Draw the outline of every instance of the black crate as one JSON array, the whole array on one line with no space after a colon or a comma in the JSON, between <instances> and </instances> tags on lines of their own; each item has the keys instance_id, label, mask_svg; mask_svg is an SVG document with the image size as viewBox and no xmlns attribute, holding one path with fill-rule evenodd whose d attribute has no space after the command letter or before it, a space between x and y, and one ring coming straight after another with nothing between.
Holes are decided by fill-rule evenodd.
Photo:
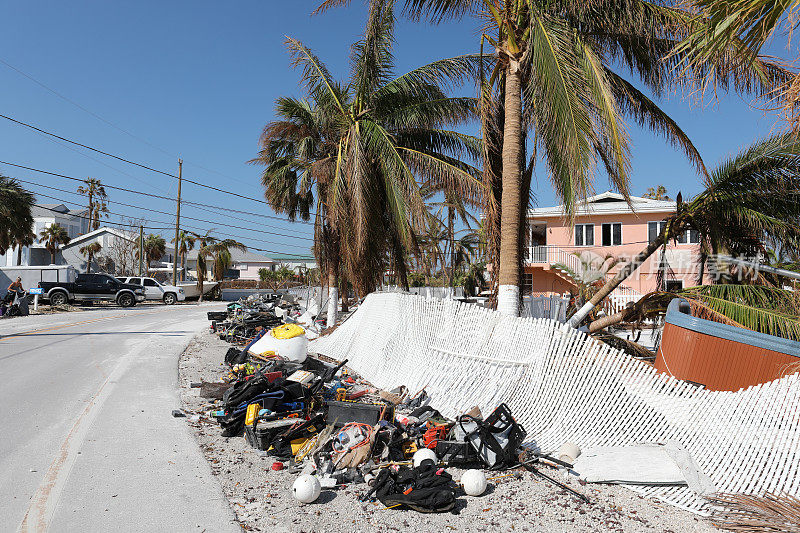
<instances>
[{"instance_id":1,"label":"black crate","mask_svg":"<svg viewBox=\"0 0 800 533\"><path fill-rule=\"evenodd\" d=\"M331 401L326 402L328 406L327 423L332 424L336 427L341 427L349 423L354 422L367 424L373 427L377 422L382 419L381 414L383 412L383 419L389 420L393 419L394 407L383 404L364 403L345 401Z\"/></svg>"},{"instance_id":2,"label":"black crate","mask_svg":"<svg viewBox=\"0 0 800 533\"><path fill-rule=\"evenodd\" d=\"M296 417L291 419L281 419L272 421L260 422L257 421L255 425L251 426L245 426L245 437L248 444L257 449L263 451L268 450L276 437L287 430L293 425L304 421Z\"/></svg>"},{"instance_id":3,"label":"black crate","mask_svg":"<svg viewBox=\"0 0 800 533\"><path fill-rule=\"evenodd\" d=\"M479 463L479 458L477 453L471 443L464 441L456 441L438 440L435 448L435 452L438 459L446 464L455 465L461 465Z\"/></svg>"}]
</instances>

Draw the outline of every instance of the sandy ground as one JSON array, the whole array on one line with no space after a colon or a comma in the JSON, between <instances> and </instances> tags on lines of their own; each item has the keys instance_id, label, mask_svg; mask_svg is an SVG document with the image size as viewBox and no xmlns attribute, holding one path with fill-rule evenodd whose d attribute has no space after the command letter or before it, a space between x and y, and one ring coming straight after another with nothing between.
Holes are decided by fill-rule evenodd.
<instances>
[{"instance_id":1,"label":"sandy ground","mask_svg":"<svg viewBox=\"0 0 800 533\"><path fill-rule=\"evenodd\" d=\"M660 531L676 533L717 531L710 523L698 516L640 496L622 487L610 485L581 485L572 477L568 485L590 497L592 504L585 504L562 490L527 473L495 480L482 497L459 496L455 513L428 514L384 508L380 503L361 503L356 498L366 489L366 485L353 485L337 490L324 490L317 502L307 505L298 504L291 496L291 486L298 473L291 470L271 471L272 458L262 456L241 438L222 438L217 424L202 418L196 423L187 418L185 422L193 426L199 446L209 461L243 529L252 531L297 532L440 531L484 532L488 531L567 532L621 531L630 532ZM216 381L226 373L222 359L229 345L205 331L192 341L180 361L180 378L183 407L188 413L202 413L208 409L207 401L199 397L199 389L190 388L191 382ZM562 473L546 467L542 472L563 480ZM462 471L447 468L458 480Z\"/></svg>"}]
</instances>

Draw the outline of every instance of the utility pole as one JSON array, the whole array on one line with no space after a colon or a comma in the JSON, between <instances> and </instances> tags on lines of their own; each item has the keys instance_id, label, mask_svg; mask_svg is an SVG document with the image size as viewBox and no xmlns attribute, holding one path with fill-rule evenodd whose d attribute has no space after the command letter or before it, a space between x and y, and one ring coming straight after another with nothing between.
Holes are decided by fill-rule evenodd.
<instances>
[{"instance_id":1,"label":"utility pole","mask_svg":"<svg viewBox=\"0 0 800 533\"><path fill-rule=\"evenodd\" d=\"M140 225L139 246L139 277L143 277L143 263L144 259L143 254L144 249L143 242L143 227L144 226Z\"/></svg>"},{"instance_id":2,"label":"utility pole","mask_svg":"<svg viewBox=\"0 0 800 533\"><path fill-rule=\"evenodd\" d=\"M181 196L182 174L182 158L177 161L179 165L178 180L177 203L176 214L176 218L175 241L173 263L173 271L172 282L175 286L177 282L177 263L179 243L180 212L181 206Z\"/></svg>"}]
</instances>

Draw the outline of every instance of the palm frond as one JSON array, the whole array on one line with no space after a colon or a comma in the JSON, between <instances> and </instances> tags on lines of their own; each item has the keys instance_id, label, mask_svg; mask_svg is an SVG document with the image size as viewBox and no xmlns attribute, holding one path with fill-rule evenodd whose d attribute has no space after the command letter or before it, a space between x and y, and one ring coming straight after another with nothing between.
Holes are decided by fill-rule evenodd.
<instances>
[{"instance_id":1,"label":"palm frond","mask_svg":"<svg viewBox=\"0 0 800 533\"><path fill-rule=\"evenodd\" d=\"M678 124L645 95L626 80L609 69L606 69L606 74L609 81L609 85L615 96L621 111L625 114L632 117L640 126L647 128L662 136L673 145L681 149L702 175L707 176L708 172L699 152L687 135L678 125Z\"/></svg>"}]
</instances>

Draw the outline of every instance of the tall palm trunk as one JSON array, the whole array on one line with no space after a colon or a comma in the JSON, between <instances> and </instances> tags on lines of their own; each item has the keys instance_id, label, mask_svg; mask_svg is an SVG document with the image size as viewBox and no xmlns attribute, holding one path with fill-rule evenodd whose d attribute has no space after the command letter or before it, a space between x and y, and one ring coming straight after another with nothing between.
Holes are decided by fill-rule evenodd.
<instances>
[{"instance_id":1,"label":"tall palm trunk","mask_svg":"<svg viewBox=\"0 0 800 533\"><path fill-rule=\"evenodd\" d=\"M512 59L506 68L505 87L505 112L502 157L501 236L500 240L498 308L501 313L512 316L519 316L519 267L520 251L518 238L520 229L521 174L522 136L521 75L517 62Z\"/></svg>"},{"instance_id":2,"label":"tall palm trunk","mask_svg":"<svg viewBox=\"0 0 800 533\"><path fill-rule=\"evenodd\" d=\"M22 252L23 246L20 242L18 245L17 256L17 265L20 266L22 265Z\"/></svg>"},{"instance_id":3,"label":"tall palm trunk","mask_svg":"<svg viewBox=\"0 0 800 533\"><path fill-rule=\"evenodd\" d=\"M88 256L86 269L86 273L89 274L91 270L91 265L93 258L93 251L90 249L88 252Z\"/></svg>"},{"instance_id":4,"label":"tall palm trunk","mask_svg":"<svg viewBox=\"0 0 800 533\"><path fill-rule=\"evenodd\" d=\"M603 287L585 304L570 318L569 325L573 327L578 327L588 314L641 265L646 260L662 246L666 239L666 230L664 230L641 252L631 261L625 264L613 278L607 281Z\"/></svg>"},{"instance_id":5,"label":"tall palm trunk","mask_svg":"<svg viewBox=\"0 0 800 533\"><path fill-rule=\"evenodd\" d=\"M449 258L450 264L448 286L452 288L454 281L455 257L454 228L454 217L453 206L448 207L448 232L449 254Z\"/></svg>"},{"instance_id":6,"label":"tall palm trunk","mask_svg":"<svg viewBox=\"0 0 800 533\"><path fill-rule=\"evenodd\" d=\"M329 328L335 326L337 320L338 302L338 280L335 268L331 267L328 273L328 286L329 290L328 297L327 318L326 327Z\"/></svg>"}]
</instances>

